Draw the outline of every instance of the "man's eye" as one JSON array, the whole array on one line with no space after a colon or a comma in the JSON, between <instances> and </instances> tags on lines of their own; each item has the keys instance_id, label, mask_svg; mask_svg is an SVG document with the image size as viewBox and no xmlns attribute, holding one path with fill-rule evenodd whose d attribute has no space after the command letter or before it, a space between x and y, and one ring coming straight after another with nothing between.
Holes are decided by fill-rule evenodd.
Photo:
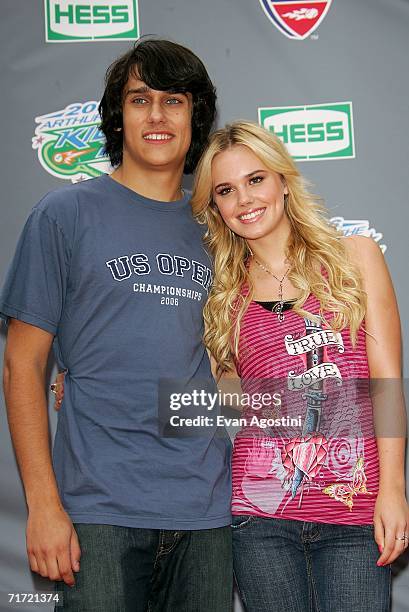
<instances>
[{"instance_id":1,"label":"man's eye","mask_svg":"<svg viewBox=\"0 0 409 612\"><path fill-rule=\"evenodd\" d=\"M261 183L264 179L264 177L260 176L255 176L250 179L250 184L254 184Z\"/></svg>"},{"instance_id":2,"label":"man's eye","mask_svg":"<svg viewBox=\"0 0 409 612\"><path fill-rule=\"evenodd\" d=\"M177 98L170 98L166 100L167 104L179 104L183 102Z\"/></svg>"},{"instance_id":3,"label":"man's eye","mask_svg":"<svg viewBox=\"0 0 409 612\"><path fill-rule=\"evenodd\" d=\"M143 104L147 103L147 100L143 98L137 97L139 98L134 98L132 101L132 103L139 105L143 105Z\"/></svg>"}]
</instances>

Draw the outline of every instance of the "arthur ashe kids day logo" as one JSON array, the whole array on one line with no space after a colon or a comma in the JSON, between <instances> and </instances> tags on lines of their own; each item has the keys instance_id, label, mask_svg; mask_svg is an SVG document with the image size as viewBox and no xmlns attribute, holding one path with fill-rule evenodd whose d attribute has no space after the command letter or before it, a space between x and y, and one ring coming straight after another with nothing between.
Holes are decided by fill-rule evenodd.
<instances>
[{"instance_id":1,"label":"arthur ashe kids day logo","mask_svg":"<svg viewBox=\"0 0 409 612\"><path fill-rule=\"evenodd\" d=\"M332 0L315 1L311 0L306 0L303 2L291 0L259 0L262 7L266 15L277 29L287 37L294 40L302 40L306 38L316 30L325 17L330 7Z\"/></svg>"},{"instance_id":2,"label":"arthur ashe kids day logo","mask_svg":"<svg viewBox=\"0 0 409 612\"><path fill-rule=\"evenodd\" d=\"M139 36L138 0L44 0L46 42L78 42L106 40L136 40Z\"/></svg>"},{"instance_id":3,"label":"arthur ashe kids day logo","mask_svg":"<svg viewBox=\"0 0 409 612\"><path fill-rule=\"evenodd\" d=\"M44 169L55 177L76 182L98 176L110 170L110 165L107 157L104 153L105 138L99 127L100 121L97 101L88 101L90 102L69 104L65 109L34 118L38 125L35 130L35 135L32 140L33 149L37 150L39 160Z\"/></svg>"},{"instance_id":4,"label":"arthur ashe kids day logo","mask_svg":"<svg viewBox=\"0 0 409 612\"><path fill-rule=\"evenodd\" d=\"M284 142L294 159L303 161L325 159L355 158L355 154L352 103L348 102L288 107L266 107L258 109L259 121L265 128L273 132Z\"/></svg>"}]
</instances>

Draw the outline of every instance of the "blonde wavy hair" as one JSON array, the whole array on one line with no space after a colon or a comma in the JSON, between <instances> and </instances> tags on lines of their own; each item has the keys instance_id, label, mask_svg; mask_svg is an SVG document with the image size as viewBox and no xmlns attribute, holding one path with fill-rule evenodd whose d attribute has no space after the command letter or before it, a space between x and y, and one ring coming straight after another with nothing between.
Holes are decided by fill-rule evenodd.
<instances>
[{"instance_id":1,"label":"blonde wavy hair","mask_svg":"<svg viewBox=\"0 0 409 612\"><path fill-rule=\"evenodd\" d=\"M204 309L205 330L204 341L217 363L220 371L231 370L235 358L239 357L239 337L242 318L253 296L253 288L246 264L251 252L244 238L237 235L225 224L213 200L211 166L216 155L236 145L243 145L249 148L268 169L281 175L288 189L288 194L285 198L285 209L292 230L285 254L291 267L289 278L301 294L293 306L294 311L302 316L315 317L302 308L310 293L314 294L320 303L320 317L336 332L349 326L351 339L355 345L358 330L364 318L366 307L366 298L358 268L349 259L340 234L328 221L325 208L308 192L306 181L300 174L292 158L279 138L255 123L244 121L237 121L214 133L197 167L191 203L194 215L199 222L207 225L205 240L214 259L214 282ZM247 286L249 291L243 292L243 286Z\"/></svg>"}]
</instances>

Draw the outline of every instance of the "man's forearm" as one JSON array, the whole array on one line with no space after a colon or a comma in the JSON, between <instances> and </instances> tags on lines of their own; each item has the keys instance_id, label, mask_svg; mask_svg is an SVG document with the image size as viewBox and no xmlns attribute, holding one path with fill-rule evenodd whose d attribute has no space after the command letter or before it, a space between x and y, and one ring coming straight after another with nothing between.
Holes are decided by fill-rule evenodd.
<instances>
[{"instance_id":1,"label":"man's forearm","mask_svg":"<svg viewBox=\"0 0 409 612\"><path fill-rule=\"evenodd\" d=\"M77 535L70 518L64 510L61 503L51 460L47 400L45 390L47 359L52 345L53 335L46 331L18 320L11 319L9 324L4 363L4 389L10 430L25 490L29 511L26 534L28 559L32 570L52 580L63 581L72 587L75 582L73 572L79 570L79 561L81 553Z\"/></svg>"},{"instance_id":2,"label":"man's forearm","mask_svg":"<svg viewBox=\"0 0 409 612\"><path fill-rule=\"evenodd\" d=\"M52 466L49 431L47 400L45 390L45 366L23 363L15 363L11 362L5 364L4 377L4 391L6 402L9 425L12 439L25 490L27 502L29 509L41 504L47 503L61 505L55 477Z\"/></svg>"}]
</instances>

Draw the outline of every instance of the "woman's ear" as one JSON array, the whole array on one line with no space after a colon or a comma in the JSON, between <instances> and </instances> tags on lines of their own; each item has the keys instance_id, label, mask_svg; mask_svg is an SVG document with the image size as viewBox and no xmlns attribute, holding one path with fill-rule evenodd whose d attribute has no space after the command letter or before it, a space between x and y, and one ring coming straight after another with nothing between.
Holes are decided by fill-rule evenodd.
<instances>
[{"instance_id":1,"label":"woman's ear","mask_svg":"<svg viewBox=\"0 0 409 612\"><path fill-rule=\"evenodd\" d=\"M215 201L212 196L210 203L210 207L212 208L219 213L219 210L217 205Z\"/></svg>"},{"instance_id":2,"label":"woman's ear","mask_svg":"<svg viewBox=\"0 0 409 612\"><path fill-rule=\"evenodd\" d=\"M283 187L283 195L288 195L289 191L288 192L288 187L284 177L281 174L280 177Z\"/></svg>"}]
</instances>

